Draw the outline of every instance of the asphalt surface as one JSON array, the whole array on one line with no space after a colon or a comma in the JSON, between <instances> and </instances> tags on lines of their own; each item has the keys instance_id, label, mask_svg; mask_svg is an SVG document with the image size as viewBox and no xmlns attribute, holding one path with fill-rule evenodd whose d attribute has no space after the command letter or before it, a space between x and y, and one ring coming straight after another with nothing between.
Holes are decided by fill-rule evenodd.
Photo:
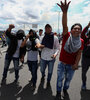
<instances>
[{"instance_id":1,"label":"asphalt surface","mask_svg":"<svg viewBox=\"0 0 90 100\"><path fill-rule=\"evenodd\" d=\"M13 82L15 78L14 79L14 75L13 62L11 62L11 65L10 65L7 78L6 83L5 85L0 85L0 100L55 100L56 90L57 73L58 57L57 57L54 68L53 73L53 74L51 82L51 86L48 88L46 88L46 86L47 72L48 72L46 68L46 74L45 83L41 82L41 78L40 67L38 67L38 77L35 91L32 91L30 86L29 79L31 79L31 74L28 69L28 67L26 63L22 66L20 66L20 71L19 76L20 74L19 82L20 83L16 84ZM70 85L70 87L68 91L68 96L63 100L90 100L90 68L87 74L87 90L85 91L81 91L81 67L79 67L79 69L75 71L75 73ZM4 65L4 59L7 47L3 47L5 48L0 48L0 51L2 52L2 56L0 53L0 84L1 82L2 76ZM80 61L79 66L81 66L81 62ZM25 63L26 61L26 56L25 58Z\"/></svg>"}]
</instances>

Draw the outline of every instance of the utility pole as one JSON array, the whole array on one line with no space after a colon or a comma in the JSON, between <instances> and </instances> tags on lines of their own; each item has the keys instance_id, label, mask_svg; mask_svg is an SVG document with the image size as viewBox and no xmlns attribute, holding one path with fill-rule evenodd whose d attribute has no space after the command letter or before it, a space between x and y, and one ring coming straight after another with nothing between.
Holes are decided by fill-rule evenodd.
<instances>
[{"instance_id":1,"label":"utility pole","mask_svg":"<svg viewBox=\"0 0 90 100\"><path fill-rule=\"evenodd\" d=\"M58 11L58 35L60 32L59 28L60 18L60 11Z\"/></svg>"}]
</instances>

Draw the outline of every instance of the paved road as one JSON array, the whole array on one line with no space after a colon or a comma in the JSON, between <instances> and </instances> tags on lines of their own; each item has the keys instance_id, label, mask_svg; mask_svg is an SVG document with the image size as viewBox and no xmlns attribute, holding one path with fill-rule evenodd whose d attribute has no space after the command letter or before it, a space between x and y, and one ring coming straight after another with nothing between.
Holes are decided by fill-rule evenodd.
<instances>
[{"instance_id":1,"label":"paved road","mask_svg":"<svg viewBox=\"0 0 90 100\"><path fill-rule=\"evenodd\" d=\"M47 89L46 88L46 80L45 78L45 83L41 83L40 80L41 79L40 66L38 69L38 77L36 89L37 90L33 91L31 90L30 85L28 81L31 77L31 75L29 71L28 72L28 68L27 64L24 64L24 65L20 67L20 76L18 85L13 83L14 79L14 72L13 65L12 61L11 63L8 74L6 85L1 86L0 84L0 100L54 100L56 93L56 87L57 73L58 57L57 58L55 64L52 78L51 83L51 87ZM90 100L90 68L87 74L88 77L87 82L87 89L89 90L85 91L81 91L81 68L79 68L75 73L75 74L72 81L71 82L69 90L68 89L69 96L65 99L63 100ZM2 57L0 54L1 59L0 57L0 83L1 81L2 75L4 63L4 59L6 48L6 47L4 48L0 48L0 49L3 53L2 52ZM47 74L47 69L46 72ZM26 61L26 58L25 59ZM80 63L79 64L80 66Z\"/></svg>"}]
</instances>

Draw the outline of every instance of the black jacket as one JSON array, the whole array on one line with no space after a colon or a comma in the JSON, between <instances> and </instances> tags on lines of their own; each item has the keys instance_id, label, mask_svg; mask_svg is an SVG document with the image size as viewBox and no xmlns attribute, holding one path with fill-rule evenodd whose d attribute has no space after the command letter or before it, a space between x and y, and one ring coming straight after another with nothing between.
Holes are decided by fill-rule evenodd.
<instances>
[{"instance_id":1,"label":"black jacket","mask_svg":"<svg viewBox=\"0 0 90 100\"><path fill-rule=\"evenodd\" d=\"M6 31L6 36L10 39L10 43L8 47L7 52L9 56L13 56L13 55L16 51L18 44L18 40L15 34L12 33L7 30ZM21 56L26 54L26 47L22 47L24 48L20 48L20 59L21 57Z\"/></svg>"},{"instance_id":2,"label":"black jacket","mask_svg":"<svg viewBox=\"0 0 90 100\"><path fill-rule=\"evenodd\" d=\"M84 48L82 53L84 57L90 58L90 38L88 38L86 34L88 30L88 29L87 25L83 30L81 34L81 37L84 41Z\"/></svg>"}]
</instances>

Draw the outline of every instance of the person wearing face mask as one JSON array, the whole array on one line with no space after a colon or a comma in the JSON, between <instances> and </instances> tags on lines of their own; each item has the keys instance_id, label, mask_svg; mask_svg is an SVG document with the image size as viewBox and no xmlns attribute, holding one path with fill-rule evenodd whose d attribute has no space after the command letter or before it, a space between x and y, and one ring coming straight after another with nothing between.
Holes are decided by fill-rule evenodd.
<instances>
[{"instance_id":1,"label":"person wearing face mask","mask_svg":"<svg viewBox=\"0 0 90 100\"><path fill-rule=\"evenodd\" d=\"M84 90L86 90L87 87L86 86L87 76L86 75L89 69L90 65L90 30L89 29L90 25L90 21L87 26L83 29L81 36L81 37L84 41L84 48L82 54L82 59L81 63L82 67L82 85L81 89ZM86 33L87 33L87 34L86 35Z\"/></svg>"},{"instance_id":2,"label":"person wearing face mask","mask_svg":"<svg viewBox=\"0 0 90 100\"><path fill-rule=\"evenodd\" d=\"M29 72L30 70L32 77L30 81L29 79L30 85L32 90L35 90L36 86L37 79L37 75L38 63L38 48L40 47L40 43L39 38L34 30L30 29L29 33L26 37L24 41L22 42L21 47L25 46L26 44L27 52L27 63L29 68Z\"/></svg>"},{"instance_id":3,"label":"person wearing face mask","mask_svg":"<svg viewBox=\"0 0 90 100\"><path fill-rule=\"evenodd\" d=\"M61 4L56 4L60 7L62 11L62 23L63 29L62 36L63 34L62 46L60 54L58 67L57 70L57 87L56 100L62 100L61 95L62 89L63 87L63 92L65 97L68 93L67 90L69 89L70 83L73 77L75 70L79 69L78 68L78 64L80 60L82 51L83 49L84 42L83 39L80 38L80 35L82 31L82 27L80 23L74 23L76 24L72 25L71 30L72 31L68 32L67 19L67 15L68 9L70 2L67 3L67 0L65 0L64 4L61 0ZM64 86L63 83L63 79L64 81Z\"/></svg>"},{"instance_id":4,"label":"person wearing face mask","mask_svg":"<svg viewBox=\"0 0 90 100\"><path fill-rule=\"evenodd\" d=\"M22 56L26 55L25 54L25 52L22 52L22 50L20 50L20 47L23 40L23 37L25 37L25 34L23 30L18 30L16 34L14 34L10 31L14 28L16 27L12 24L10 24L8 30L7 28L5 35L6 33L6 35L9 39L10 40L10 44L8 46L7 53L6 51L5 59L4 68L3 75L1 83L2 84L6 81L7 75L8 70L12 59L13 61L15 73L15 81L13 82L18 82L19 74L19 59L22 59ZM19 52L21 51L22 53ZM23 49L22 47L21 49Z\"/></svg>"}]
</instances>

